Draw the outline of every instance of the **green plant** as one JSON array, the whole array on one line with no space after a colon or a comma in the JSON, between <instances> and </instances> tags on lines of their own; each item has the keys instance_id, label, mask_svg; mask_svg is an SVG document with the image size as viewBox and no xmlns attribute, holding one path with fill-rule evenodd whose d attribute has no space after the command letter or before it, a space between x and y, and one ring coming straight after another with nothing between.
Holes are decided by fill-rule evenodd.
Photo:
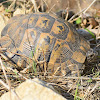
<instances>
[{"instance_id":1,"label":"green plant","mask_svg":"<svg viewBox=\"0 0 100 100\"><path fill-rule=\"evenodd\" d=\"M81 99L77 98L78 90L79 85L80 87L79 81L81 80L78 80L77 87L75 91L75 93L74 100L79 100Z\"/></svg>"},{"instance_id":2,"label":"green plant","mask_svg":"<svg viewBox=\"0 0 100 100\"><path fill-rule=\"evenodd\" d=\"M12 11L8 9L5 9L5 10L7 13Z\"/></svg>"},{"instance_id":3,"label":"green plant","mask_svg":"<svg viewBox=\"0 0 100 100\"><path fill-rule=\"evenodd\" d=\"M76 24L80 24L81 22L81 18L79 18L76 20Z\"/></svg>"},{"instance_id":4,"label":"green plant","mask_svg":"<svg viewBox=\"0 0 100 100\"><path fill-rule=\"evenodd\" d=\"M36 62L37 61L33 60L32 66L35 73L35 75L37 71L36 70ZM31 52L31 56L33 59L34 55L33 51L31 51ZM36 53L36 48L35 51Z\"/></svg>"},{"instance_id":5,"label":"green plant","mask_svg":"<svg viewBox=\"0 0 100 100\"><path fill-rule=\"evenodd\" d=\"M96 41L96 37L89 29L85 28L83 28L91 34L89 35L93 35L92 36Z\"/></svg>"}]
</instances>

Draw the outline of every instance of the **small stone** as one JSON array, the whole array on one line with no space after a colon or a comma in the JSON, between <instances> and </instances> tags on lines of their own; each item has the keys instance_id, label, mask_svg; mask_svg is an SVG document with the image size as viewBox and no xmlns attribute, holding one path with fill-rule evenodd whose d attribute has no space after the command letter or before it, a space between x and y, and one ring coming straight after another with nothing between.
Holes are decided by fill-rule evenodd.
<instances>
[{"instance_id":1,"label":"small stone","mask_svg":"<svg viewBox=\"0 0 100 100\"><path fill-rule=\"evenodd\" d=\"M15 94L12 92L8 92L1 96L0 100L20 100L18 99L23 100L66 100L65 98L56 92L55 92L54 88L50 85L47 84L47 83L40 80L36 78L32 80L27 80L21 84L16 88L14 92L15 92ZM15 95L16 94L18 95Z\"/></svg>"}]
</instances>

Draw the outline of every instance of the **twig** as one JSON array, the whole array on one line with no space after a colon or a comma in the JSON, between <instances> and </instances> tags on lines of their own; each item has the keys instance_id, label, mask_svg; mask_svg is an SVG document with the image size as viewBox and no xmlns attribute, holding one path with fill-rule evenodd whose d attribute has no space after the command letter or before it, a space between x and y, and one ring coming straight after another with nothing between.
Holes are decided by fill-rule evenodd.
<instances>
[{"instance_id":1,"label":"twig","mask_svg":"<svg viewBox=\"0 0 100 100\"><path fill-rule=\"evenodd\" d=\"M32 4L33 2L35 12L39 12L37 5L35 0L31 0Z\"/></svg>"},{"instance_id":2,"label":"twig","mask_svg":"<svg viewBox=\"0 0 100 100\"><path fill-rule=\"evenodd\" d=\"M1 65L5 77L7 82L7 84L6 84L1 79L0 82L4 86L16 96L18 100L21 100L18 95L16 94L16 92L12 90L8 80L7 75L6 75L5 68L3 64L0 56L0 63L1 63ZM8 85L7 85L8 84Z\"/></svg>"},{"instance_id":3,"label":"twig","mask_svg":"<svg viewBox=\"0 0 100 100\"><path fill-rule=\"evenodd\" d=\"M52 10L56 5L55 3L50 9L48 12L48 13L52 12ZM56 1L57 3L59 2L57 1Z\"/></svg>"},{"instance_id":4,"label":"twig","mask_svg":"<svg viewBox=\"0 0 100 100\"><path fill-rule=\"evenodd\" d=\"M2 1L0 4L0 6L5 3L10 2L8 1Z\"/></svg>"},{"instance_id":5,"label":"twig","mask_svg":"<svg viewBox=\"0 0 100 100\"><path fill-rule=\"evenodd\" d=\"M27 80L27 78L21 74L16 70L16 72L19 76L25 78L23 79ZM14 71L11 67L6 68L9 69L15 73L15 69Z\"/></svg>"},{"instance_id":6,"label":"twig","mask_svg":"<svg viewBox=\"0 0 100 100\"><path fill-rule=\"evenodd\" d=\"M55 4L50 8L51 9L47 12L50 13L52 9L57 5Z\"/></svg>"},{"instance_id":7,"label":"twig","mask_svg":"<svg viewBox=\"0 0 100 100\"><path fill-rule=\"evenodd\" d=\"M16 1L17 0L14 0L10 6L8 7L9 11L12 7L14 8Z\"/></svg>"},{"instance_id":8,"label":"twig","mask_svg":"<svg viewBox=\"0 0 100 100\"><path fill-rule=\"evenodd\" d=\"M95 0L93 0L93 1L86 9L83 13L84 15L88 9L97 1Z\"/></svg>"},{"instance_id":9,"label":"twig","mask_svg":"<svg viewBox=\"0 0 100 100\"><path fill-rule=\"evenodd\" d=\"M16 92L9 88L10 87L6 84L0 79L0 83L9 90L13 93L13 96L14 94L17 98L17 100L21 100L17 94Z\"/></svg>"},{"instance_id":10,"label":"twig","mask_svg":"<svg viewBox=\"0 0 100 100\"><path fill-rule=\"evenodd\" d=\"M76 14L71 17L68 21L69 23L70 21L73 22L71 20L76 16L82 13L82 11L84 15L88 9L94 4L95 1L96 3L96 0L95 0L86 8L85 8ZM80 18L82 16L80 15L78 18Z\"/></svg>"},{"instance_id":11,"label":"twig","mask_svg":"<svg viewBox=\"0 0 100 100\"><path fill-rule=\"evenodd\" d=\"M69 22L76 16L82 13L86 8L84 8L84 9L72 16L68 21ZM82 16L80 15L78 18L80 18Z\"/></svg>"},{"instance_id":12,"label":"twig","mask_svg":"<svg viewBox=\"0 0 100 100\"><path fill-rule=\"evenodd\" d=\"M90 77L92 78L86 77L77 77L65 76L66 77L62 76L47 76L47 78L52 78L56 79L60 78L65 80L66 79L79 79L79 78L83 80L90 80L88 79L96 80L100 81L100 78L94 78Z\"/></svg>"},{"instance_id":13,"label":"twig","mask_svg":"<svg viewBox=\"0 0 100 100\"><path fill-rule=\"evenodd\" d=\"M6 79L7 84L10 86L6 73L5 68L2 62L1 58L0 56L0 61L3 72Z\"/></svg>"},{"instance_id":14,"label":"twig","mask_svg":"<svg viewBox=\"0 0 100 100\"><path fill-rule=\"evenodd\" d=\"M100 82L97 82L93 88L92 86L92 91L90 86L89 86L84 96L85 100L86 98L86 97L90 95L100 84Z\"/></svg>"},{"instance_id":15,"label":"twig","mask_svg":"<svg viewBox=\"0 0 100 100\"><path fill-rule=\"evenodd\" d=\"M89 95L99 86L100 86L100 82L97 82L90 92L89 92L88 96Z\"/></svg>"},{"instance_id":16,"label":"twig","mask_svg":"<svg viewBox=\"0 0 100 100\"><path fill-rule=\"evenodd\" d=\"M0 79L0 83L9 90L10 90L9 86Z\"/></svg>"}]
</instances>

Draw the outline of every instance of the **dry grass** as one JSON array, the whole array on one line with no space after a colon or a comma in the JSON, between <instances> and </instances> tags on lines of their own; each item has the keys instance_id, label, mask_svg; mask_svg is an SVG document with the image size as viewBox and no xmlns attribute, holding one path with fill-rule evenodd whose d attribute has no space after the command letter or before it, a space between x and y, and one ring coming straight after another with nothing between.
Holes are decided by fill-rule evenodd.
<instances>
[{"instance_id":1,"label":"dry grass","mask_svg":"<svg viewBox=\"0 0 100 100\"><path fill-rule=\"evenodd\" d=\"M28 79L32 78L37 77L47 82L55 87L55 89L59 91L62 95L70 100L72 100L74 97L74 100L99 100L100 98L100 68L99 70L100 64L100 59L96 59L96 61L92 63L91 62L86 64L87 67L85 71L87 71L82 75L78 75L78 77L72 76L54 76L56 75L51 76L47 76L43 73L38 71L36 76L34 73L26 73L24 70L28 70L26 69L23 70L24 73L17 71L17 69L13 69L9 67L6 67L6 66L0 57L1 70L0 78L0 95L1 95L7 91L9 91L13 92L12 89L13 88L17 86L22 82ZM57 4L51 5L53 6L48 7L48 5L45 0L40 0L42 1L42 5L41 5L35 0L6 0L8 1L2 0L2 2L0 2L0 8L4 9L1 12L0 10L0 15L2 15L5 22L6 24L6 16L8 19L12 17L15 12L15 16L16 14L17 13L21 14L21 13L25 14L29 13L38 12L44 9L46 9L43 11L49 12L50 14L50 12L55 14L57 12L54 12L51 10L57 6ZM70 18L69 21L72 22L78 19L83 17L82 14L87 12L88 10L96 0L93 0L93 2L87 8L83 9L80 8L80 12L77 13ZM66 20L68 17L68 10L66 13ZM79 2L77 2L79 6L80 6ZM78 14L78 18L74 18L77 16ZM97 46L96 42L95 45L96 46ZM57 3L59 3L58 0ZM15 92L14 95L16 95ZM18 11L16 10L19 9ZM92 41L91 44L92 46ZM45 72L46 74L46 69ZM86 0L82 0L84 1ZM69 99L70 98L72 99Z\"/></svg>"}]
</instances>

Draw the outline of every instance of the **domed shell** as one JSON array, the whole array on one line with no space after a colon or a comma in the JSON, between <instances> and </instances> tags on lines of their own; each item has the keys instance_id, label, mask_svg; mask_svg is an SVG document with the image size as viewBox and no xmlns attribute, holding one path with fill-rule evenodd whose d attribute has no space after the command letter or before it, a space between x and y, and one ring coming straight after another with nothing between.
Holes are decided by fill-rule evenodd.
<instances>
[{"instance_id":1,"label":"domed shell","mask_svg":"<svg viewBox=\"0 0 100 100\"><path fill-rule=\"evenodd\" d=\"M71 67L69 66L74 65L78 65L76 66L81 67L84 62L86 57L86 53L89 49L90 47L89 42L86 41L83 37L79 35L75 29L70 23L66 22L62 19L54 15L46 13L33 13L35 14L22 15L16 16L10 19L8 23L3 30L1 34L1 39L0 44L2 48L7 48L7 51L3 53L3 57L4 55L6 60L7 59L9 58L10 62L20 67L24 67L30 64L30 59L34 59L33 58L38 62L39 62L43 61L47 63L48 69L46 70L51 71L52 69L53 73L60 65L63 70L64 68L66 73Z\"/></svg>"}]
</instances>

